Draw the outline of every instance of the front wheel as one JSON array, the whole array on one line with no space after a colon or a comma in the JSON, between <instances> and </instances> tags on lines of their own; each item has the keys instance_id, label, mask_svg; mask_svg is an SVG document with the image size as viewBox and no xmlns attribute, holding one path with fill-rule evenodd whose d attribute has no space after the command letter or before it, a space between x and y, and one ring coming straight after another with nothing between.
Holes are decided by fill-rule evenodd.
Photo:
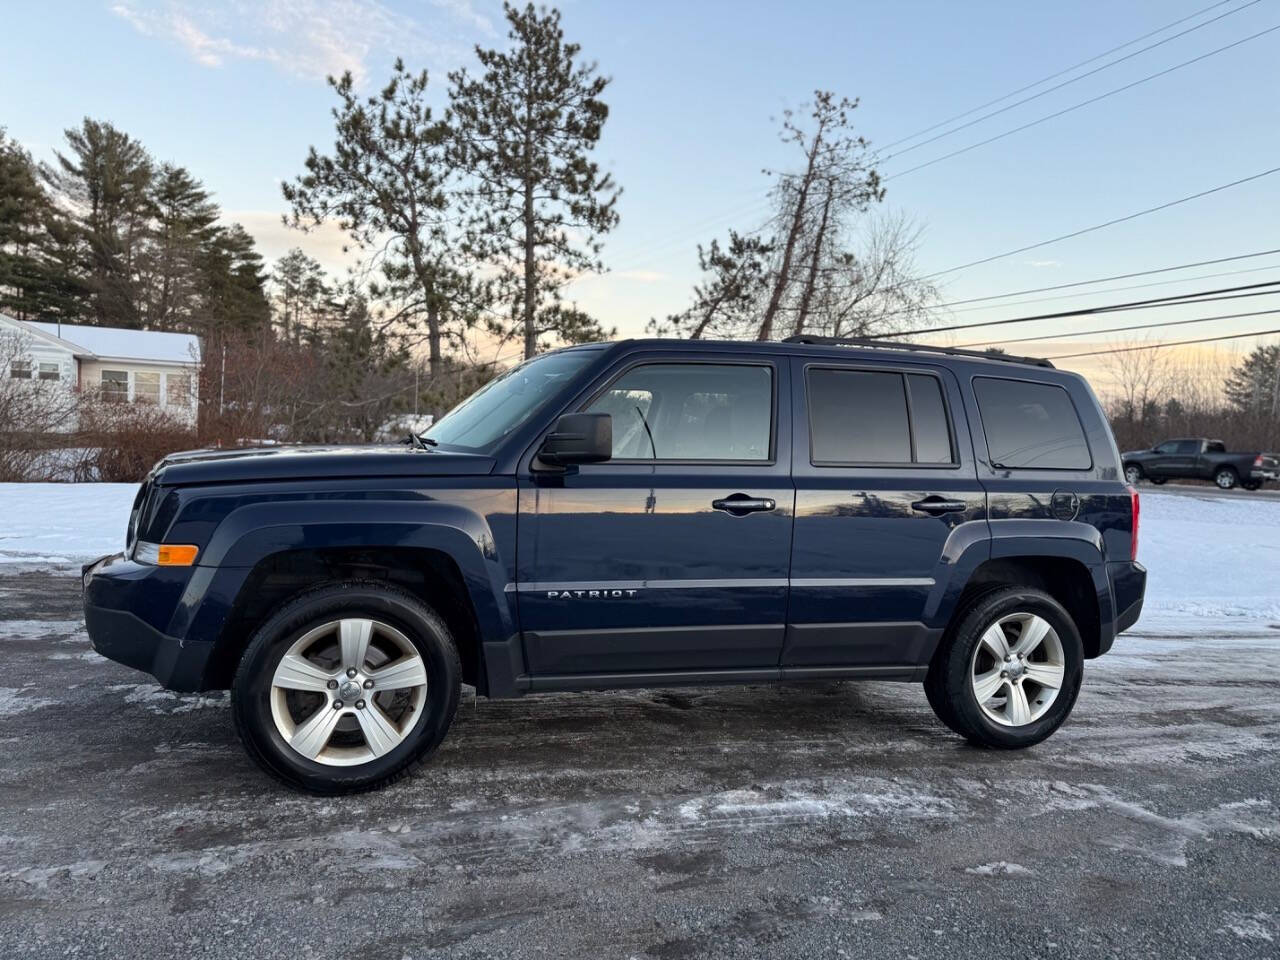
<instances>
[{"instance_id":1,"label":"front wheel","mask_svg":"<svg viewBox=\"0 0 1280 960\"><path fill-rule=\"evenodd\" d=\"M322 794L345 794L382 787L413 772L436 749L452 723L460 695L461 670L456 646L443 620L409 593L377 583L354 581L320 586L287 603L253 635L241 661L231 688L236 727L248 752L267 772L292 787Z\"/></svg>"},{"instance_id":2,"label":"front wheel","mask_svg":"<svg viewBox=\"0 0 1280 960\"><path fill-rule=\"evenodd\" d=\"M1027 747L1046 739L1065 721L1076 701L1082 677L1083 647L1077 627L1069 614L1057 601L1041 590L1018 585L994 590L973 600L962 612L935 655L925 682L926 694L939 720L977 746L1008 749Z\"/></svg>"},{"instance_id":3,"label":"front wheel","mask_svg":"<svg viewBox=\"0 0 1280 960\"><path fill-rule=\"evenodd\" d=\"M1125 467L1125 473L1126 481L1131 485L1136 486L1144 477L1144 473L1141 467L1135 464L1130 464Z\"/></svg>"},{"instance_id":4,"label":"front wheel","mask_svg":"<svg viewBox=\"0 0 1280 960\"><path fill-rule=\"evenodd\" d=\"M1238 477L1234 469L1226 467L1219 470L1215 475L1215 482L1218 487L1225 490L1234 488L1238 481Z\"/></svg>"}]
</instances>

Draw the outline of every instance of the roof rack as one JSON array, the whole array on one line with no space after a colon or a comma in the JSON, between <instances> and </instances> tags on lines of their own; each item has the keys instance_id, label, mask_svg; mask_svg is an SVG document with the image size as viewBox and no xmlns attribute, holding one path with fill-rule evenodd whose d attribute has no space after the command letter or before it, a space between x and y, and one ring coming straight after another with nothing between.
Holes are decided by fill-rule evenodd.
<instances>
[{"instance_id":1,"label":"roof rack","mask_svg":"<svg viewBox=\"0 0 1280 960\"><path fill-rule=\"evenodd\" d=\"M1053 364L1047 359L913 343L864 337L834 337L810 335L796 335L785 338L780 342L799 344L852 346L934 353L1032 365L1048 368L1054 368Z\"/></svg>"}]
</instances>

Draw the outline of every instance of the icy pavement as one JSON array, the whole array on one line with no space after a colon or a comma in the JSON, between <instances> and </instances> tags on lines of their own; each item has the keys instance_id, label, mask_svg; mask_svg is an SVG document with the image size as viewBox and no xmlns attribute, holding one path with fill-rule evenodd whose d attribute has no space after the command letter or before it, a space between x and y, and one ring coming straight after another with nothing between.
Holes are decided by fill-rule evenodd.
<instances>
[{"instance_id":1,"label":"icy pavement","mask_svg":"<svg viewBox=\"0 0 1280 960\"><path fill-rule=\"evenodd\" d=\"M1280 935L1280 630L1226 635L1207 617L1195 622L1195 638L1123 636L1112 655L1090 662L1074 716L1051 740L1013 755L970 749L934 720L917 685L864 683L631 691L464 703L454 730L422 775L379 794L323 800L285 792L260 775L236 742L223 695L178 697L91 653L77 617L74 579L29 574L0 579L0 746L0 933L11 956L367 957L812 958L825 957L1274 957Z\"/></svg>"}]
</instances>

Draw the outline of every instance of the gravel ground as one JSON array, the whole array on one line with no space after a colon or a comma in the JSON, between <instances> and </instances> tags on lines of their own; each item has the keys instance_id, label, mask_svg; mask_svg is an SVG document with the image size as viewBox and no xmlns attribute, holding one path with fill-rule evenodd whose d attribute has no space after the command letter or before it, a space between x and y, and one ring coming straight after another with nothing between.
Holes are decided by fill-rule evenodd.
<instances>
[{"instance_id":1,"label":"gravel ground","mask_svg":"<svg viewBox=\"0 0 1280 960\"><path fill-rule=\"evenodd\" d=\"M1280 946L1280 626L1230 637L1123 637L1112 654L1090 664L1074 718L1049 742L1018 755L979 751L965 745L934 721L918 686L862 683L545 696L505 702L467 701L437 760L417 778L378 794L334 801L287 793L258 773L238 747L224 697L173 695L88 650L75 579L31 573L0 579L0 928L8 956L211 957L772 957L1274 957Z\"/></svg>"}]
</instances>

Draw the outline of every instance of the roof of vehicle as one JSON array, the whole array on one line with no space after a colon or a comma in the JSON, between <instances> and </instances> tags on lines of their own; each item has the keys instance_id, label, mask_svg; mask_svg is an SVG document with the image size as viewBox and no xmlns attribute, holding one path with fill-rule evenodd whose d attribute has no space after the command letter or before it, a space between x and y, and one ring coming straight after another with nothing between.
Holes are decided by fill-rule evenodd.
<instances>
[{"instance_id":1,"label":"roof of vehicle","mask_svg":"<svg viewBox=\"0 0 1280 960\"><path fill-rule=\"evenodd\" d=\"M721 350L731 346L734 350L775 356L780 354L803 356L825 355L843 358L857 356L879 360L894 359L908 362L949 357L991 367L993 371L1011 366L1047 370L1055 369L1048 360L957 349L942 346L853 338L842 339L814 337L801 337L778 341L738 341L705 339L685 340L670 338L633 338L604 344L611 347L633 346L675 347L688 350ZM594 343L565 349L599 348L602 344Z\"/></svg>"}]
</instances>

